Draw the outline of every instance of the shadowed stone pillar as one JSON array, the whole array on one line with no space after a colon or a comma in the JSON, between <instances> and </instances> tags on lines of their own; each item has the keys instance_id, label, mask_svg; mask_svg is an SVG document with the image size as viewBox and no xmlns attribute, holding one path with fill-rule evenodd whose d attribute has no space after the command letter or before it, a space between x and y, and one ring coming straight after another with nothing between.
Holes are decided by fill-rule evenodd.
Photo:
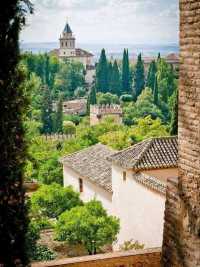
<instances>
[{"instance_id":1,"label":"shadowed stone pillar","mask_svg":"<svg viewBox=\"0 0 200 267\"><path fill-rule=\"evenodd\" d=\"M180 0L180 73L179 96L179 181L173 179L169 181L168 186L165 215L164 238L163 244L162 265L168 267L184 266L189 267L193 267L200 266L200 0Z\"/></svg>"}]
</instances>

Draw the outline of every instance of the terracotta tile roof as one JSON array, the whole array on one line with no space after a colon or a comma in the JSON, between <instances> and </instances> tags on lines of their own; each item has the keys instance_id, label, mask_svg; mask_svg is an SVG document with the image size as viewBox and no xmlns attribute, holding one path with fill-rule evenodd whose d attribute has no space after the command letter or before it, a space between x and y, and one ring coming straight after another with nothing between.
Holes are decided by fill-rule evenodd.
<instances>
[{"instance_id":1,"label":"terracotta tile roof","mask_svg":"<svg viewBox=\"0 0 200 267\"><path fill-rule=\"evenodd\" d=\"M127 169L142 170L152 169L163 168L177 167L178 151L178 142L177 137L162 137L158 138L153 138L146 140L126 149L116 153L109 158L112 162L122 167Z\"/></svg>"},{"instance_id":2,"label":"terracotta tile roof","mask_svg":"<svg viewBox=\"0 0 200 267\"><path fill-rule=\"evenodd\" d=\"M135 180L148 188L150 188L152 190L158 191L160 193L165 195L166 193L166 183L164 181L160 181L160 180L154 177L140 172L141 173L134 173L133 176L134 180Z\"/></svg>"},{"instance_id":3,"label":"terracotta tile roof","mask_svg":"<svg viewBox=\"0 0 200 267\"><path fill-rule=\"evenodd\" d=\"M95 56L91 53L85 50L78 48L76 48L76 56L79 57L92 57Z\"/></svg>"},{"instance_id":4,"label":"terracotta tile roof","mask_svg":"<svg viewBox=\"0 0 200 267\"><path fill-rule=\"evenodd\" d=\"M107 158L114 154L116 151L110 149L106 146L101 144L98 144L91 147L84 149L80 151L66 156L62 158L61 158L60 162L73 170L80 175L80 177L86 178L102 187L104 189L110 192L112 192L112 184L111 179L112 179L111 175L112 173L111 165Z\"/></svg>"}]
</instances>

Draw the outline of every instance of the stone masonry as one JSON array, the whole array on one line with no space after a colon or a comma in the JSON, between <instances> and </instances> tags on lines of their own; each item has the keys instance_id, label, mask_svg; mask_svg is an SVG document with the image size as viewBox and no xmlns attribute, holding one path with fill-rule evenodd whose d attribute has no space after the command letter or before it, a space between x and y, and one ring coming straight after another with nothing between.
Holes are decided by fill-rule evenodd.
<instances>
[{"instance_id":1,"label":"stone masonry","mask_svg":"<svg viewBox=\"0 0 200 267\"><path fill-rule=\"evenodd\" d=\"M122 122L122 113L123 115L122 108L119 106L121 105L111 105L107 104L109 105L91 105L90 108L90 125L95 125L100 123L104 118L108 116L113 118L116 123L121 124Z\"/></svg>"},{"instance_id":2,"label":"stone masonry","mask_svg":"<svg viewBox=\"0 0 200 267\"><path fill-rule=\"evenodd\" d=\"M162 265L168 267L183 267L193 267L200 266L200 0L180 0L180 73L179 96L179 179L176 186L176 181L169 181L166 206L163 248Z\"/></svg>"},{"instance_id":3,"label":"stone masonry","mask_svg":"<svg viewBox=\"0 0 200 267\"><path fill-rule=\"evenodd\" d=\"M89 256L78 257L66 259L55 261L39 263L34 263L30 266L35 267L160 267L160 259L161 251L158 247L158 249L147 249L135 251L119 252Z\"/></svg>"}]
</instances>

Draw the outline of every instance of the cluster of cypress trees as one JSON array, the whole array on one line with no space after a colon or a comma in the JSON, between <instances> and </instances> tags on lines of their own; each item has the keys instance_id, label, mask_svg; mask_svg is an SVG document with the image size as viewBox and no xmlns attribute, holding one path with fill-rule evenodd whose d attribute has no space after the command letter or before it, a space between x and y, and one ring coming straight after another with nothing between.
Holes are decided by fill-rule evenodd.
<instances>
[{"instance_id":1,"label":"cluster of cypress trees","mask_svg":"<svg viewBox=\"0 0 200 267\"><path fill-rule=\"evenodd\" d=\"M1 140L0 145L1 153L0 176L0 240L2 245L0 251L0 265L5 267L26 266L28 261L25 248L26 246L25 238L27 229L28 221L26 214L25 195L23 187L24 166L26 158L26 154L25 131L23 127L23 120L28 102L24 91L23 84L24 76L18 65L20 59L19 40L19 33L26 21L25 17L27 12L32 11L32 6L28 0L12 0L1 5L0 14L0 56L1 60L0 73L0 124Z\"/></svg>"},{"instance_id":2,"label":"cluster of cypress trees","mask_svg":"<svg viewBox=\"0 0 200 267\"><path fill-rule=\"evenodd\" d=\"M134 73L133 74L130 68L129 57L128 49L124 49L123 56L122 64L119 68L117 61L115 60L113 64L107 60L105 49L103 49L98 63L96 69L96 88L97 92L102 92L104 93L109 92L116 95L120 96L123 94L129 94L134 96L137 98L140 94L143 89L144 89L145 81L144 65L143 63L141 54L139 55ZM133 81L134 81L134 85L132 85Z\"/></svg>"},{"instance_id":3,"label":"cluster of cypress trees","mask_svg":"<svg viewBox=\"0 0 200 267\"><path fill-rule=\"evenodd\" d=\"M42 88L43 93L41 110L41 114L42 128L41 130L42 134L50 134L53 132L62 133L63 131L63 97L61 93L60 95L57 104L56 110L54 114L53 110L52 97L52 96L50 88L46 85Z\"/></svg>"}]
</instances>

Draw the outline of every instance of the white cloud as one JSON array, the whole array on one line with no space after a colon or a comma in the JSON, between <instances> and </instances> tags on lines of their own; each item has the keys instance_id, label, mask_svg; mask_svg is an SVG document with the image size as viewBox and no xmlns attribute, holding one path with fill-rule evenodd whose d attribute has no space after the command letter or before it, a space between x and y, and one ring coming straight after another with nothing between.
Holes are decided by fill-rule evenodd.
<instances>
[{"instance_id":1,"label":"white cloud","mask_svg":"<svg viewBox=\"0 0 200 267\"><path fill-rule=\"evenodd\" d=\"M178 0L91 0L34 0L35 10L35 14L28 18L29 26L25 28L20 39L27 42L33 41L37 42L52 41L57 41L68 16L72 29L76 35L78 42L93 43L162 43L177 42L178 38Z\"/></svg>"}]
</instances>

